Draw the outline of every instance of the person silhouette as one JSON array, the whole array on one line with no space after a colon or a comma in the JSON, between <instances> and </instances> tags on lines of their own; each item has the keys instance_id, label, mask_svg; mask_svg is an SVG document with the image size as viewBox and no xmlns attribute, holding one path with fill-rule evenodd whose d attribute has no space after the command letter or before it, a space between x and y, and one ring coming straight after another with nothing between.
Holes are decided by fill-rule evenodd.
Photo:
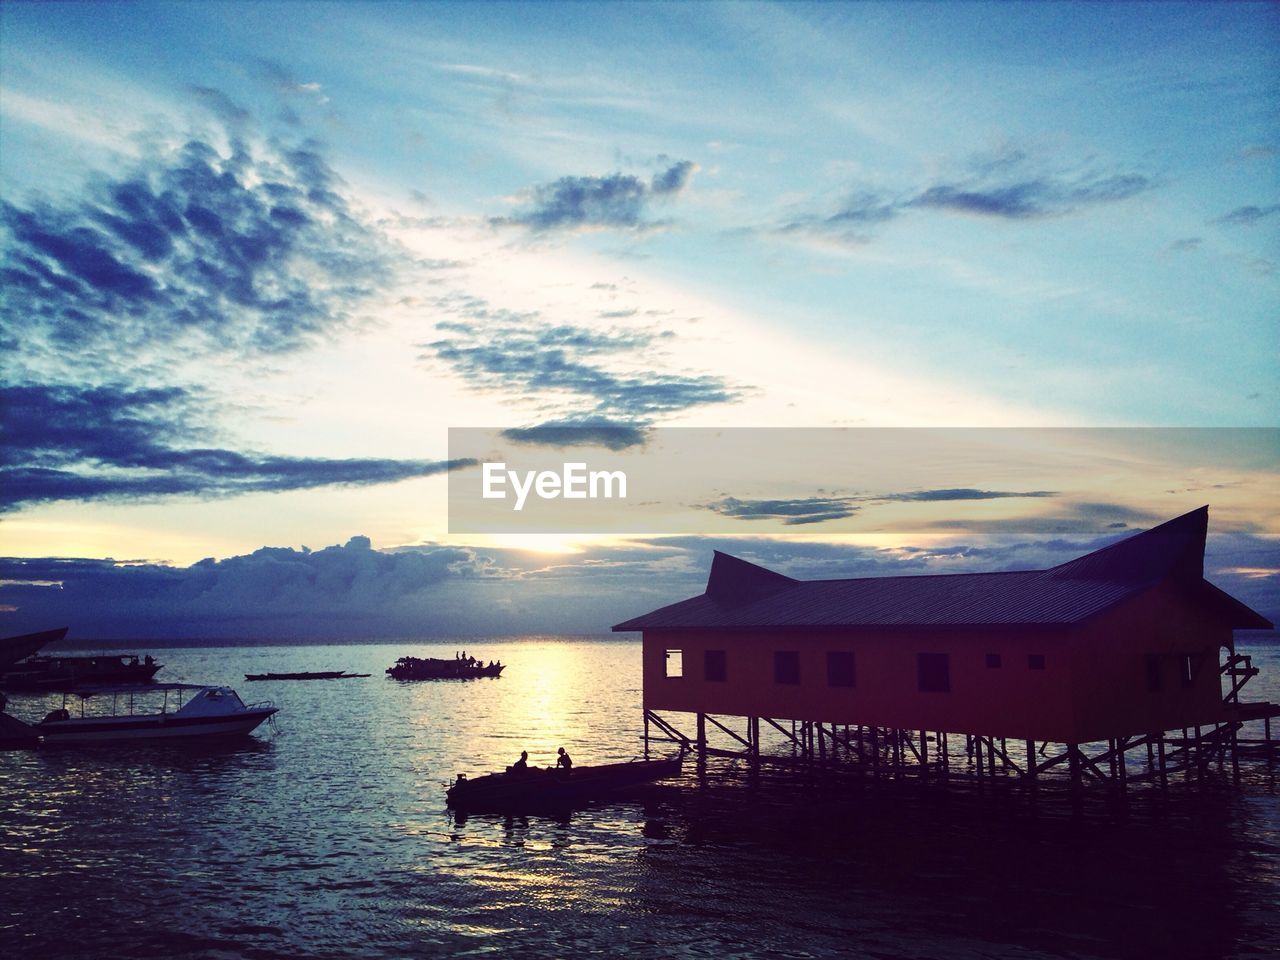
<instances>
[{"instance_id":1,"label":"person silhouette","mask_svg":"<svg viewBox=\"0 0 1280 960\"><path fill-rule=\"evenodd\" d=\"M527 772L528 768L527 760L528 756L527 751L522 751L520 757L508 770L508 772L517 774Z\"/></svg>"},{"instance_id":2,"label":"person silhouette","mask_svg":"<svg viewBox=\"0 0 1280 960\"><path fill-rule=\"evenodd\" d=\"M571 757L564 747L559 747L557 752L558 756L556 763L557 768L563 768L565 775L570 774L573 764Z\"/></svg>"}]
</instances>

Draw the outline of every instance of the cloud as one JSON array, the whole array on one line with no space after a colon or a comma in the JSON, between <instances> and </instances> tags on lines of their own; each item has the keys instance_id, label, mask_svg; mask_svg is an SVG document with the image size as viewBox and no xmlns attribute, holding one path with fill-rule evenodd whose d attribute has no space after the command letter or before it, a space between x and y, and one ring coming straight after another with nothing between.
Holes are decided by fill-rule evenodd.
<instances>
[{"instance_id":1,"label":"cloud","mask_svg":"<svg viewBox=\"0 0 1280 960\"><path fill-rule=\"evenodd\" d=\"M974 158L962 175L898 191L856 190L825 213L801 212L776 225L774 233L821 235L849 243L866 243L871 229L914 211L933 211L1015 221L1037 220L1068 215L1084 208L1120 202L1154 189L1155 180L1137 172L1075 173L1033 171L1026 153L1012 149L993 158Z\"/></svg>"},{"instance_id":2,"label":"cloud","mask_svg":"<svg viewBox=\"0 0 1280 960\"><path fill-rule=\"evenodd\" d=\"M698 167L691 161L678 161L653 176L648 183L634 175L617 173L602 177L582 176L565 176L551 183L535 186L529 192L529 205L510 218L493 218L493 225L519 224L538 232L603 228L637 230L654 225L643 217L651 200L675 197L687 187Z\"/></svg>"},{"instance_id":3,"label":"cloud","mask_svg":"<svg viewBox=\"0 0 1280 960\"><path fill-rule=\"evenodd\" d=\"M1248 205L1239 207L1209 222L1209 223L1242 226L1252 226L1264 219L1280 212L1280 204L1273 204L1265 206Z\"/></svg>"},{"instance_id":4,"label":"cloud","mask_svg":"<svg viewBox=\"0 0 1280 960\"><path fill-rule=\"evenodd\" d=\"M1059 493L1052 491L995 491L970 488L945 488L939 489L888 494L880 497L865 498L871 500L895 502L941 502L987 500L1013 498L1038 498L1057 497Z\"/></svg>"},{"instance_id":5,"label":"cloud","mask_svg":"<svg viewBox=\"0 0 1280 960\"><path fill-rule=\"evenodd\" d=\"M201 95L217 101L232 133L226 151L197 136L173 150L151 154L120 176L91 178L79 196L0 204L0 228L5 248L1 267L8 315L22 319L24 352L87 357L100 350L114 361L149 347L185 344L239 353L276 353L297 349L333 330L354 323L351 312L385 274L393 257L381 236L361 221L341 194L341 183L313 144L251 146L237 136L233 104L215 90Z\"/></svg>"},{"instance_id":6,"label":"cloud","mask_svg":"<svg viewBox=\"0 0 1280 960\"><path fill-rule=\"evenodd\" d=\"M206 433L198 398L182 387L132 389L118 385L89 387L72 385L24 384L0 388L0 438L0 509L56 500L145 499L177 495L218 496L249 492L293 490L335 485L371 485L436 474L474 461L391 460L374 458L332 459L276 456L193 445Z\"/></svg>"},{"instance_id":7,"label":"cloud","mask_svg":"<svg viewBox=\"0 0 1280 960\"><path fill-rule=\"evenodd\" d=\"M565 409L550 425L563 426L565 420L580 424L601 421L644 426L654 418L705 405L734 402L742 393L719 376L653 372L642 374L628 373L615 369L618 360L644 356L650 365L653 357L646 355L657 341L672 337L669 331L629 330L596 330L569 324L548 324L537 320L535 315L514 315L492 310L481 303L468 301L457 307L472 320L438 324L438 329L453 335L424 345L431 352L430 356L445 362L474 388L523 394L549 394L562 396Z\"/></svg>"},{"instance_id":8,"label":"cloud","mask_svg":"<svg viewBox=\"0 0 1280 960\"><path fill-rule=\"evenodd\" d=\"M51 558L0 558L0 634L15 634L72 622L76 639L100 637L210 638L219 637L351 639L373 637L488 635L540 632L603 632L612 623L702 591L714 548L802 579L980 572L1049 568L1117 540L1115 534L1104 537L1013 537L968 535L947 542L878 547L789 538L683 536L584 546L578 555L553 559L513 550L428 544L378 551L361 535L323 550L268 546L248 554L179 567L150 562ZM1280 540L1233 533L1209 536L1205 571L1210 580L1272 619L1280 615L1277 578L1257 573L1280 569Z\"/></svg>"},{"instance_id":9,"label":"cloud","mask_svg":"<svg viewBox=\"0 0 1280 960\"><path fill-rule=\"evenodd\" d=\"M722 516L745 520L771 520L787 525L811 524L851 517L865 506L893 502L950 502L1032 497L1037 498L1058 496L1052 491L1015 492L982 490L971 488L950 488L878 495L871 495L810 497L793 499L744 499L726 496L715 502L703 505L707 509Z\"/></svg>"},{"instance_id":10,"label":"cloud","mask_svg":"<svg viewBox=\"0 0 1280 960\"><path fill-rule=\"evenodd\" d=\"M650 429L634 423L611 421L600 418L589 417L576 420L570 419L548 421L532 427L506 429L501 432L502 437L517 443L561 448L579 446L601 447L616 451L645 445Z\"/></svg>"},{"instance_id":11,"label":"cloud","mask_svg":"<svg viewBox=\"0 0 1280 960\"><path fill-rule=\"evenodd\" d=\"M704 506L713 512L733 519L778 521L785 525L803 525L850 517L859 510L854 498L842 497L833 498L817 497L794 499L767 499L745 500L727 496L720 500Z\"/></svg>"}]
</instances>

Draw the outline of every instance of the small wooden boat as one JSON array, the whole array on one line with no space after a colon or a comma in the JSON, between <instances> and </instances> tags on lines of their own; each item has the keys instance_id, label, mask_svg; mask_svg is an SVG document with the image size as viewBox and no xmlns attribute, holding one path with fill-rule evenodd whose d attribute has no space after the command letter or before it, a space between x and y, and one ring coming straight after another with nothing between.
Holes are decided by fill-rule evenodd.
<instances>
[{"instance_id":1,"label":"small wooden boat","mask_svg":"<svg viewBox=\"0 0 1280 960\"><path fill-rule=\"evenodd\" d=\"M679 775L684 751L672 757L590 766L575 767L570 771L534 768L519 772L494 773L470 780L462 773L446 793L448 805L460 811L497 812L564 808L612 798L645 784Z\"/></svg>"},{"instance_id":2,"label":"small wooden boat","mask_svg":"<svg viewBox=\"0 0 1280 960\"><path fill-rule=\"evenodd\" d=\"M245 674L245 680L252 681L285 680L315 680L361 678L371 676L370 674L348 673L344 671L314 671L312 672L289 672L277 673Z\"/></svg>"},{"instance_id":3,"label":"small wooden boat","mask_svg":"<svg viewBox=\"0 0 1280 960\"><path fill-rule=\"evenodd\" d=\"M459 679L498 678L505 667L499 662L490 662L486 664L473 658L463 659L459 658L451 659L403 657L385 672L396 680Z\"/></svg>"}]
</instances>

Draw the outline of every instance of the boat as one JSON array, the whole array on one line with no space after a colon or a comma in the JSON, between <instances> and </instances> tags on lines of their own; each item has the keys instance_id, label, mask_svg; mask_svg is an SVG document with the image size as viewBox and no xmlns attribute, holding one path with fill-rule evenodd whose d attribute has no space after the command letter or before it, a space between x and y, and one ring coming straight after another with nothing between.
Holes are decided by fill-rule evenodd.
<instances>
[{"instance_id":1,"label":"boat","mask_svg":"<svg viewBox=\"0 0 1280 960\"><path fill-rule=\"evenodd\" d=\"M645 784L679 775L684 754L683 750L674 756L660 759L638 760L593 766L576 766L569 770L533 768L526 770L491 774L472 779L461 773L445 793L449 806L461 811L490 812L549 809L560 809L612 798Z\"/></svg>"},{"instance_id":2,"label":"boat","mask_svg":"<svg viewBox=\"0 0 1280 960\"><path fill-rule=\"evenodd\" d=\"M497 678L506 667L499 662L492 661L486 664L473 658L438 659L434 658L402 657L385 672L396 680L457 679Z\"/></svg>"},{"instance_id":3,"label":"boat","mask_svg":"<svg viewBox=\"0 0 1280 960\"><path fill-rule=\"evenodd\" d=\"M60 691L88 685L125 684L147 684L162 667L150 656L97 654L80 656L58 655L33 656L14 664L0 676L0 689L11 691Z\"/></svg>"},{"instance_id":4,"label":"boat","mask_svg":"<svg viewBox=\"0 0 1280 960\"><path fill-rule=\"evenodd\" d=\"M55 629L4 638L0 638L0 670L6 670L19 661L34 654L45 645L63 639L70 628L64 627Z\"/></svg>"},{"instance_id":5,"label":"boat","mask_svg":"<svg viewBox=\"0 0 1280 960\"><path fill-rule=\"evenodd\" d=\"M277 673L245 674L245 680L250 681L291 680L313 680L363 678L371 676L370 674L348 673L344 671L314 671L312 672L291 672Z\"/></svg>"},{"instance_id":6,"label":"boat","mask_svg":"<svg viewBox=\"0 0 1280 960\"><path fill-rule=\"evenodd\" d=\"M79 689L64 694L62 708L52 711L31 729L42 738L42 746L115 744L139 741L183 741L221 739L246 735L278 711L274 705L266 702L246 705L230 687L167 682L142 689L129 686L109 686ZM112 696L111 713L85 714L85 704L90 698ZM135 712L135 700L152 701L158 692L164 696L159 712ZM67 707L69 697L80 698L80 716L72 716ZM171 692L176 692L179 708L169 711ZM126 697L127 706L121 711L121 697ZM189 691L185 704L180 700Z\"/></svg>"}]
</instances>

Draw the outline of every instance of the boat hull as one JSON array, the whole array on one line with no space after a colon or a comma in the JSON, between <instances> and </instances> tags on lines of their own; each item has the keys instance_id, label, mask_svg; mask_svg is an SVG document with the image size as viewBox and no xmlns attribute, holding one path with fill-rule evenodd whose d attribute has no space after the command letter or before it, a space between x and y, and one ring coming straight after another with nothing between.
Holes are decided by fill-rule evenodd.
<instances>
[{"instance_id":1,"label":"boat hull","mask_svg":"<svg viewBox=\"0 0 1280 960\"><path fill-rule=\"evenodd\" d=\"M461 811L504 812L520 810L560 809L617 797L639 786L680 775L683 753L671 758L576 768L570 772L536 769L518 774L509 773L486 775L473 780L461 780L448 790L446 796L450 806Z\"/></svg>"},{"instance_id":2,"label":"boat hull","mask_svg":"<svg viewBox=\"0 0 1280 960\"><path fill-rule=\"evenodd\" d=\"M208 740L246 736L278 710L268 707L251 709L227 716L201 716L183 717L173 714L95 718L91 717L41 722L32 729L41 735L43 746L110 744L140 741Z\"/></svg>"},{"instance_id":3,"label":"boat hull","mask_svg":"<svg viewBox=\"0 0 1280 960\"><path fill-rule=\"evenodd\" d=\"M14 664L34 654L46 644L63 639L70 628L63 628L4 638L0 638L0 670L6 670Z\"/></svg>"}]
</instances>

